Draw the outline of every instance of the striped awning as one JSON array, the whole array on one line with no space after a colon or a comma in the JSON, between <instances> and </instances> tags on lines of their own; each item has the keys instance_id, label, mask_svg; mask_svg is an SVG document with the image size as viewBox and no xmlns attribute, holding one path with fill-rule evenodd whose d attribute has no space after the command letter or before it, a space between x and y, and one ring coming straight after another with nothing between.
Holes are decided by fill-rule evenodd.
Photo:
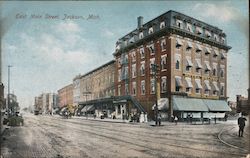
<instances>
[{"instance_id":1,"label":"striped awning","mask_svg":"<svg viewBox=\"0 0 250 158\"><path fill-rule=\"evenodd\" d=\"M175 77L176 82L176 86L179 87L183 87L181 77Z\"/></svg>"},{"instance_id":2,"label":"striped awning","mask_svg":"<svg viewBox=\"0 0 250 158\"><path fill-rule=\"evenodd\" d=\"M207 107L208 107L209 111L218 112L222 112L231 111L231 108L230 108L225 100L217 100L207 99L203 99L203 101Z\"/></svg>"},{"instance_id":3,"label":"striped awning","mask_svg":"<svg viewBox=\"0 0 250 158\"><path fill-rule=\"evenodd\" d=\"M205 90L211 90L211 87L208 80L206 80L204 81L205 85Z\"/></svg>"},{"instance_id":4,"label":"striped awning","mask_svg":"<svg viewBox=\"0 0 250 158\"><path fill-rule=\"evenodd\" d=\"M185 78L185 80L187 84L187 88L192 88L193 86L191 80L191 78Z\"/></svg>"},{"instance_id":5,"label":"striped awning","mask_svg":"<svg viewBox=\"0 0 250 158\"><path fill-rule=\"evenodd\" d=\"M181 111L198 112L207 112L208 110L207 106L206 106L202 100L203 99L189 98L177 97L173 97L173 110L177 111Z\"/></svg>"},{"instance_id":6,"label":"striped awning","mask_svg":"<svg viewBox=\"0 0 250 158\"><path fill-rule=\"evenodd\" d=\"M196 87L196 89L202 89L202 87L200 79L195 79Z\"/></svg>"}]
</instances>

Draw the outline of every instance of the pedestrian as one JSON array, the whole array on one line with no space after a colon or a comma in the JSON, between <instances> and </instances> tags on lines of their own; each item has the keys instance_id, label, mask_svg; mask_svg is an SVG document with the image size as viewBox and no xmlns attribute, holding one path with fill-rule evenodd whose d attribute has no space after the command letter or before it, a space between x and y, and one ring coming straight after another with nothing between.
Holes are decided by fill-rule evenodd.
<instances>
[{"instance_id":1,"label":"pedestrian","mask_svg":"<svg viewBox=\"0 0 250 158\"><path fill-rule=\"evenodd\" d=\"M187 119L187 123L191 122L190 121L190 114L188 112Z\"/></svg>"},{"instance_id":2,"label":"pedestrian","mask_svg":"<svg viewBox=\"0 0 250 158\"><path fill-rule=\"evenodd\" d=\"M157 117L158 121L158 124L160 127L161 123L161 114L159 112Z\"/></svg>"},{"instance_id":3,"label":"pedestrian","mask_svg":"<svg viewBox=\"0 0 250 158\"><path fill-rule=\"evenodd\" d=\"M247 119L242 116L238 118L239 132L239 137L243 137L244 129L245 125L245 121L247 121Z\"/></svg>"},{"instance_id":4,"label":"pedestrian","mask_svg":"<svg viewBox=\"0 0 250 158\"><path fill-rule=\"evenodd\" d=\"M216 125L216 119L217 119L215 114L214 120Z\"/></svg>"},{"instance_id":5,"label":"pedestrian","mask_svg":"<svg viewBox=\"0 0 250 158\"><path fill-rule=\"evenodd\" d=\"M175 125L177 125L178 119L178 117L176 115L174 118Z\"/></svg>"},{"instance_id":6,"label":"pedestrian","mask_svg":"<svg viewBox=\"0 0 250 158\"><path fill-rule=\"evenodd\" d=\"M209 117L209 125L211 123L211 119L212 119L210 115Z\"/></svg>"},{"instance_id":7,"label":"pedestrian","mask_svg":"<svg viewBox=\"0 0 250 158\"><path fill-rule=\"evenodd\" d=\"M191 112L190 118L190 122L192 125L193 118L193 114Z\"/></svg>"}]
</instances>

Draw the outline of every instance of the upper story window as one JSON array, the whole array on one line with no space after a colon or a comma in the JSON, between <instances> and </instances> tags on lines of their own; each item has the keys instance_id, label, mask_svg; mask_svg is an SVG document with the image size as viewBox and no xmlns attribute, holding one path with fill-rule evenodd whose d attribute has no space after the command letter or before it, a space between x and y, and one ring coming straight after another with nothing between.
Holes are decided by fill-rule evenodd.
<instances>
[{"instance_id":1,"label":"upper story window","mask_svg":"<svg viewBox=\"0 0 250 158\"><path fill-rule=\"evenodd\" d=\"M167 69L167 54L163 55L161 57L161 70L163 71Z\"/></svg>"},{"instance_id":2,"label":"upper story window","mask_svg":"<svg viewBox=\"0 0 250 158\"><path fill-rule=\"evenodd\" d=\"M176 48L180 48L183 44L181 40L177 38L176 41Z\"/></svg>"},{"instance_id":3,"label":"upper story window","mask_svg":"<svg viewBox=\"0 0 250 158\"><path fill-rule=\"evenodd\" d=\"M213 57L216 58L219 54L218 50L213 50Z\"/></svg>"},{"instance_id":4,"label":"upper story window","mask_svg":"<svg viewBox=\"0 0 250 158\"><path fill-rule=\"evenodd\" d=\"M205 55L209 55L211 52L210 48L206 47L205 48Z\"/></svg>"},{"instance_id":5,"label":"upper story window","mask_svg":"<svg viewBox=\"0 0 250 158\"><path fill-rule=\"evenodd\" d=\"M150 74L154 73L153 72L152 65L155 65L155 58L151 58L150 61Z\"/></svg>"},{"instance_id":6,"label":"upper story window","mask_svg":"<svg viewBox=\"0 0 250 158\"><path fill-rule=\"evenodd\" d=\"M140 51L141 59L145 58L144 48L142 47L141 46Z\"/></svg>"},{"instance_id":7,"label":"upper story window","mask_svg":"<svg viewBox=\"0 0 250 158\"><path fill-rule=\"evenodd\" d=\"M225 66L223 65L221 65L220 68L220 77L222 77L223 78L225 74L224 75L225 69L224 71Z\"/></svg>"},{"instance_id":8,"label":"upper story window","mask_svg":"<svg viewBox=\"0 0 250 158\"><path fill-rule=\"evenodd\" d=\"M191 50L193 46L191 42L189 41L187 41L187 43L186 50L189 51Z\"/></svg>"},{"instance_id":9,"label":"upper story window","mask_svg":"<svg viewBox=\"0 0 250 158\"><path fill-rule=\"evenodd\" d=\"M148 46L148 48L150 52L150 53L152 56L155 52L154 44L152 44Z\"/></svg>"},{"instance_id":10,"label":"upper story window","mask_svg":"<svg viewBox=\"0 0 250 158\"><path fill-rule=\"evenodd\" d=\"M192 83L191 78L186 77L185 79L186 83L186 92L190 93L193 86Z\"/></svg>"},{"instance_id":11,"label":"upper story window","mask_svg":"<svg viewBox=\"0 0 250 158\"><path fill-rule=\"evenodd\" d=\"M226 54L223 52L221 52L221 60L227 59L226 58Z\"/></svg>"},{"instance_id":12,"label":"upper story window","mask_svg":"<svg viewBox=\"0 0 250 158\"><path fill-rule=\"evenodd\" d=\"M180 70L180 63L181 59L180 61L181 57L179 54L175 54L175 66L176 70Z\"/></svg>"},{"instance_id":13,"label":"upper story window","mask_svg":"<svg viewBox=\"0 0 250 158\"><path fill-rule=\"evenodd\" d=\"M121 81L122 76L121 73L121 69L118 69L118 81Z\"/></svg>"},{"instance_id":14,"label":"upper story window","mask_svg":"<svg viewBox=\"0 0 250 158\"><path fill-rule=\"evenodd\" d=\"M154 32L153 27L150 27L148 31L148 34L152 34Z\"/></svg>"},{"instance_id":15,"label":"upper story window","mask_svg":"<svg viewBox=\"0 0 250 158\"><path fill-rule=\"evenodd\" d=\"M134 95L136 95L136 82L134 80L132 83L132 95L136 96Z\"/></svg>"},{"instance_id":16,"label":"upper story window","mask_svg":"<svg viewBox=\"0 0 250 158\"><path fill-rule=\"evenodd\" d=\"M186 30L190 31L188 32L193 32L193 29L191 24L190 23L186 23Z\"/></svg>"},{"instance_id":17,"label":"upper story window","mask_svg":"<svg viewBox=\"0 0 250 158\"><path fill-rule=\"evenodd\" d=\"M132 60L132 62L135 62L136 60L136 52L134 50L131 54Z\"/></svg>"},{"instance_id":18,"label":"upper story window","mask_svg":"<svg viewBox=\"0 0 250 158\"><path fill-rule=\"evenodd\" d=\"M160 29L166 28L165 27L165 21L162 21L160 24Z\"/></svg>"},{"instance_id":19,"label":"upper story window","mask_svg":"<svg viewBox=\"0 0 250 158\"><path fill-rule=\"evenodd\" d=\"M208 61L203 62L205 63L205 73L209 73L207 72L211 71L211 68Z\"/></svg>"},{"instance_id":20,"label":"upper story window","mask_svg":"<svg viewBox=\"0 0 250 158\"><path fill-rule=\"evenodd\" d=\"M166 76L162 76L161 79L161 92L166 92L167 90L167 77Z\"/></svg>"},{"instance_id":21,"label":"upper story window","mask_svg":"<svg viewBox=\"0 0 250 158\"><path fill-rule=\"evenodd\" d=\"M224 94L225 88L223 87L225 87L223 82L222 84L221 82L220 87L220 95L223 96L224 96Z\"/></svg>"},{"instance_id":22,"label":"upper story window","mask_svg":"<svg viewBox=\"0 0 250 158\"><path fill-rule=\"evenodd\" d=\"M195 83L196 85L195 89L196 93L200 93L202 88L201 81L200 79L195 79Z\"/></svg>"},{"instance_id":23,"label":"upper story window","mask_svg":"<svg viewBox=\"0 0 250 158\"><path fill-rule=\"evenodd\" d=\"M217 63L213 63L213 76L217 76Z\"/></svg>"},{"instance_id":24,"label":"upper story window","mask_svg":"<svg viewBox=\"0 0 250 158\"><path fill-rule=\"evenodd\" d=\"M144 76L145 74L145 62L143 62L145 61L141 62L140 70L141 76Z\"/></svg>"},{"instance_id":25,"label":"upper story window","mask_svg":"<svg viewBox=\"0 0 250 158\"><path fill-rule=\"evenodd\" d=\"M142 39L144 37L143 32L140 32L139 35L139 39Z\"/></svg>"},{"instance_id":26,"label":"upper story window","mask_svg":"<svg viewBox=\"0 0 250 158\"><path fill-rule=\"evenodd\" d=\"M136 76L136 64L133 64L132 67L132 78L135 78Z\"/></svg>"},{"instance_id":27,"label":"upper story window","mask_svg":"<svg viewBox=\"0 0 250 158\"><path fill-rule=\"evenodd\" d=\"M200 71L201 68L202 70L201 60L200 59L196 59L196 72L199 73Z\"/></svg>"},{"instance_id":28,"label":"upper story window","mask_svg":"<svg viewBox=\"0 0 250 158\"><path fill-rule=\"evenodd\" d=\"M161 49L162 51L166 50L166 40L164 39L162 40L161 41Z\"/></svg>"},{"instance_id":29,"label":"upper story window","mask_svg":"<svg viewBox=\"0 0 250 158\"><path fill-rule=\"evenodd\" d=\"M175 76L175 91L178 92L180 91L183 86L182 84L182 80L180 76Z\"/></svg>"},{"instance_id":30,"label":"upper story window","mask_svg":"<svg viewBox=\"0 0 250 158\"><path fill-rule=\"evenodd\" d=\"M218 87L218 83L217 82L213 82L213 95L218 95L219 88Z\"/></svg>"},{"instance_id":31,"label":"upper story window","mask_svg":"<svg viewBox=\"0 0 250 158\"><path fill-rule=\"evenodd\" d=\"M201 46L198 44L196 44L196 52L201 52L202 50Z\"/></svg>"},{"instance_id":32,"label":"upper story window","mask_svg":"<svg viewBox=\"0 0 250 158\"><path fill-rule=\"evenodd\" d=\"M176 25L177 27L182 29L183 27L183 22L180 20L176 19Z\"/></svg>"},{"instance_id":33,"label":"upper story window","mask_svg":"<svg viewBox=\"0 0 250 158\"><path fill-rule=\"evenodd\" d=\"M192 60L191 62L191 57L188 57L187 55L186 60L186 71L190 71L190 70L193 65Z\"/></svg>"},{"instance_id":34,"label":"upper story window","mask_svg":"<svg viewBox=\"0 0 250 158\"><path fill-rule=\"evenodd\" d=\"M210 91L211 89L210 83L209 80L204 80L205 87L204 91L205 89L205 94L206 92L206 91Z\"/></svg>"},{"instance_id":35,"label":"upper story window","mask_svg":"<svg viewBox=\"0 0 250 158\"><path fill-rule=\"evenodd\" d=\"M145 95L145 90L146 92L145 85L145 80L142 80L141 83L141 95Z\"/></svg>"}]
</instances>

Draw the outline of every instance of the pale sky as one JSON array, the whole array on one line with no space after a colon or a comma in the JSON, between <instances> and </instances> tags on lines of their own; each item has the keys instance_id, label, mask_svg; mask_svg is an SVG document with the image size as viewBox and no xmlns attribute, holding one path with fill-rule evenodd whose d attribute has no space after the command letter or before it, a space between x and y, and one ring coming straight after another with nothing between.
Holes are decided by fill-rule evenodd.
<instances>
[{"instance_id":1,"label":"pale sky","mask_svg":"<svg viewBox=\"0 0 250 158\"><path fill-rule=\"evenodd\" d=\"M2 56L3 60L2 69L2 79L5 86L5 95L7 91L7 73L8 65L12 65L10 80L10 90L16 94L21 107L26 107L34 104L34 97L44 92L57 92L57 90L71 83L73 78L78 74L83 74L113 59L113 55L116 41L137 27L137 16L144 16L144 23L170 10L177 11L222 29L226 33L228 45L232 47L228 54L228 94L229 100L236 101L236 94L241 94L247 97L248 79L248 31L249 27L248 10L248 0L209 1L158 1L154 2L144 1L139 1L135 2L131 1L101 1L92 2L88 1L52 2L42 2L37 1L29 2L0 2L1 20L3 22L2 37ZM81 16L81 18L64 20L65 15ZM100 18L86 20L89 15L93 15ZM56 19L47 19L46 15L57 17ZM42 15L37 19L31 18L32 15Z\"/></svg>"}]
</instances>

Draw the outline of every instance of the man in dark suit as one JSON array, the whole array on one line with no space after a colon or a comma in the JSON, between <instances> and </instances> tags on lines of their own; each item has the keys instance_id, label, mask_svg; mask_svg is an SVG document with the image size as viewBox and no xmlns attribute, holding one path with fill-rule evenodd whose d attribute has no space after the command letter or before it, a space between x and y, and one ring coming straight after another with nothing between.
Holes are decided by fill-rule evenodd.
<instances>
[{"instance_id":1,"label":"man in dark suit","mask_svg":"<svg viewBox=\"0 0 250 158\"><path fill-rule=\"evenodd\" d=\"M245 121L247 121L247 119L242 116L238 118L239 132L239 137L243 137L244 129L245 125Z\"/></svg>"}]
</instances>

